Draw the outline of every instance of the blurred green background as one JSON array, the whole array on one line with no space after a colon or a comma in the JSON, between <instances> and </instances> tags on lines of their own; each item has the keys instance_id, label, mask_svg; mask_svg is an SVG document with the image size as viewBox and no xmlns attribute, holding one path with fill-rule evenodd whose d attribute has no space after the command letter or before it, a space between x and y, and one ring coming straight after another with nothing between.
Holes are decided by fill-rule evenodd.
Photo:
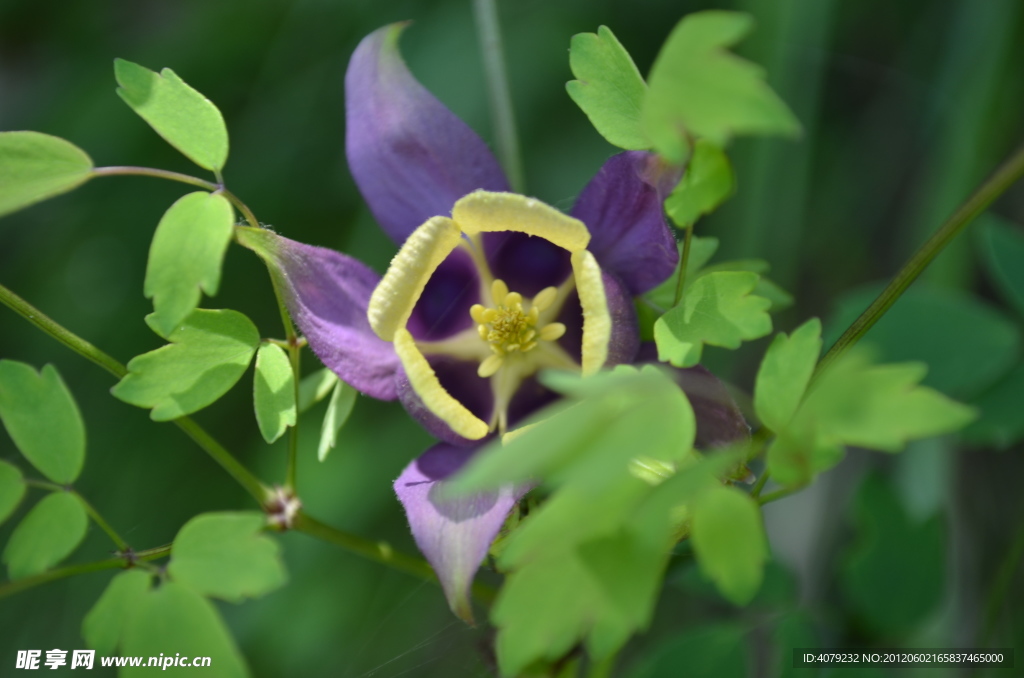
<instances>
[{"instance_id":1,"label":"blurred green background","mask_svg":"<svg viewBox=\"0 0 1024 678\"><path fill-rule=\"evenodd\" d=\"M768 258L775 279L796 295L797 305L777 319L783 331L811 315L823 316L834 338L912 251L1024 136L1024 6L1017 0L744 0L710 3L651 0L523 0L499 3L529 192L563 209L612 152L566 95L569 37L608 24L646 74L661 42L682 14L711 7L750 11L757 30L737 51L767 67L769 80L800 117L806 132L799 142L738 140L731 148L739 194L697 230L721 238L723 255ZM1024 376L1020 353L1024 309L1015 304L1006 282L1024 268L1024 259L992 262L1024 236L1024 186L1016 187L948 251L870 337L885 359L929 361L931 386L983 407L983 418L965 438L920 442L900 458L851 452L846 462L802 494L765 508L776 561L758 601L741 611L717 598L681 549L670 570L653 631L630 645L619 667L623 675L791 676L791 647L1024 646L1023 494ZM354 0L115 2L0 0L0 130L32 129L64 137L84 148L99 165L143 165L196 173L114 95L112 60L120 56L155 69L169 66L222 108L232 137L226 182L265 221L290 238L347 251L383 271L395 248L375 226L353 185L343 157L343 73L358 39L386 22L414 19L401 44L410 67L426 86L488 140L493 139L470 0L376 3ZM467 627L450 615L439 590L299 534L281 538L292 583L259 601L221 607L256 676L489 676L488 629ZM0 221L0 282L123 362L162 343L141 321L150 308L141 291L149 240L162 212L188 188L147 178L108 178ZM227 476L180 432L109 396L110 377L0 307L0 357L57 366L78 399L88 426L88 458L78 489L139 549L168 543L188 517L207 511L255 507ZM314 457L322 405L305 416L298 487L311 514L346 530L415 549L389 483L430 440L397 406L360 398L336 452L321 466ZM16 649L83 648L78 625L111 576L101 572L59 582L0 601L0 675L12 671ZM225 399L195 417L266 480L283 478L285 444L263 445L251 409L251 382L245 377ZM266 272L250 252L231 248L220 295L205 305L243 310L268 337L282 335ZM748 390L764 341L732 354L709 351L708 362L722 375ZM110 544L93 528L71 562L105 558ZM0 458L17 460L12 442L0 432ZM960 674L922 668L928 677ZM15 519L0 530L4 543Z\"/></svg>"}]
</instances>

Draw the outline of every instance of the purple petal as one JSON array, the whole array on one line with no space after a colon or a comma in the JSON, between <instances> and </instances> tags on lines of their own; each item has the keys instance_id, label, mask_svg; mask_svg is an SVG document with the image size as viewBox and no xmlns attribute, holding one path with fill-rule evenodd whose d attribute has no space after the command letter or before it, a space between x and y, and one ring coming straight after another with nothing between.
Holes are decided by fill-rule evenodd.
<instances>
[{"instance_id":1,"label":"purple petal","mask_svg":"<svg viewBox=\"0 0 1024 678\"><path fill-rule=\"evenodd\" d=\"M416 339L429 341L440 340L472 327L473 322L469 312L472 305L480 301L480 275L470 255L462 249L456 249L439 266L429 280L409 320L408 329Z\"/></svg>"},{"instance_id":2,"label":"purple petal","mask_svg":"<svg viewBox=\"0 0 1024 678\"><path fill-rule=\"evenodd\" d=\"M495 278L505 281L511 291L518 292L526 297L532 297L546 287L560 285L572 274L571 257L569 252L545 239L517 232L487 232L482 234L483 251Z\"/></svg>"},{"instance_id":3,"label":"purple petal","mask_svg":"<svg viewBox=\"0 0 1024 678\"><path fill-rule=\"evenodd\" d=\"M267 230L240 228L235 231L240 243L252 249L266 261L271 272L283 292L288 310L314 352L324 364L357 390L379 399L392 400L397 397L396 375L400 370L400 363L391 343L382 340L372 331L367 318L367 307L370 296L381 277L358 260L334 251L302 244L279 236Z\"/></svg>"},{"instance_id":4,"label":"purple petal","mask_svg":"<svg viewBox=\"0 0 1024 678\"><path fill-rule=\"evenodd\" d=\"M486 145L472 130L415 80L403 61L398 49L398 39L406 24L391 24L365 37L353 54L346 75L346 152L353 177L376 219L392 239L401 244L416 227L431 217L449 214L455 201L476 189L507 191L508 185L501 168Z\"/></svg>"},{"instance_id":5,"label":"purple petal","mask_svg":"<svg viewBox=\"0 0 1024 678\"><path fill-rule=\"evenodd\" d=\"M589 248L603 269L618 276L634 296L652 289L670 276L678 263L678 250L675 238L664 216L663 199L677 173L662 164L656 156L645 152L625 152L611 157L582 191L571 214L585 223L591 232Z\"/></svg>"},{"instance_id":6,"label":"purple petal","mask_svg":"<svg viewBox=\"0 0 1024 678\"><path fill-rule=\"evenodd\" d=\"M478 376L477 371L479 363L460 360L448 356L432 355L427 357L441 384L450 395L460 402L476 416L485 422L490 421L494 405L494 399L489 380ZM400 371L396 380L398 398L410 415L417 421L433 436L448 443L459 446L479 446L480 441L469 440L452 431L450 426L429 410L412 387L403 371Z\"/></svg>"},{"instance_id":7,"label":"purple petal","mask_svg":"<svg viewBox=\"0 0 1024 678\"><path fill-rule=\"evenodd\" d=\"M461 448L441 443L431 448L405 468L394 484L395 491L405 510L412 533L418 546L437 573L452 611L466 622L473 623L470 601L470 590L473 578L503 524L522 493L507 486L498 492L489 492L460 497L447 497L443 491L445 479L455 472L476 453L477 448Z\"/></svg>"},{"instance_id":8,"label":"purple petal","mask_svg":"<svg viewBox=\"0 0 1024 678\"><path fill-rule=\"evenodd\" d=\"M653 342L643 342L637 357L637 362L659 364L671 374L687 396L694 411L697 426L695 444L697 448L705 450L723 446L750 438L750 427L725 384L711 372L700 365L689 368L679 369L657 362L657 350Z\"/></svg>"}]
</instances>

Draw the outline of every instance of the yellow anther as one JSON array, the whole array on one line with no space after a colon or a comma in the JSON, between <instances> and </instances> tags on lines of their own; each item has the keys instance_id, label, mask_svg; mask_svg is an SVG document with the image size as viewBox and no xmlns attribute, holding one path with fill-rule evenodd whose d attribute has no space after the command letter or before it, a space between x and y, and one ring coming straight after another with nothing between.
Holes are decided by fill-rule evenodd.
<instances>
[{"instance_id":1,"label":"yellow anther","mask_svg":"<svg viewBox=\"0 0 1024 678\"><path fill-rule=\"evenodd\" d=\"M508 288L505 282L499 279L495 279L492 284L491 290L493 299L496 304L500 304L505 298L509 292Z\"/></svg>"},{"instance_id":2,"label":"yellow anther","mask_svg":"<svg viewBox=\"0 0 1024 678\"><path fill-rule=\"evenodd\" d=\"M533 308L539 312L547 309L554 301L557 295L557 288L553 287L547 287L540 292L534 297L531 312Z\"/></svg>"},{"instance_id":3,"label":"yellow anther","mask_svg":"<svg viewBox=\"0 0 1024 678\"><path fill-rule=\"evenodd\" d=\"M563 336L566 330L566 326L562 323L554 322L556 323L550 323L541 329L539 333L539 338L548 341L554 341Z\"/></svg>"},{"instance_id":4,"label":"yellow anther","mask_svg":"<svg viewBox=\"0 0 1024 678\"><path fill-rule=\"evenodd\" d=\"M483 378L489 377L495 374L500 368L503 362L503 356L495 354L488 357L482 362L478 368L478 375Z\"/></svg>"},{"instance_id":5,"label":"yellow anther","mask_svg":"<svg viewBox=\"0 0 1024 678\"><path fill-rule=\"evenodd\" d=\"M477 327L478 336L487 343L492 354L483 360L478 369L478 375L485 378L496 374L509 356L528 352L537 347L538 340L553 341L562 336L566 329L562 323L550 323L541 328L537 325L541 311L551 306L558 295L555 287L543 289L532 301L525 301L519 292L510 292L506 283L496 278L491 286L494 308L476 304L471 307L470 314ZM524 312L524 305L529 305L529 310Z\"/></svg>"}]
</instances>

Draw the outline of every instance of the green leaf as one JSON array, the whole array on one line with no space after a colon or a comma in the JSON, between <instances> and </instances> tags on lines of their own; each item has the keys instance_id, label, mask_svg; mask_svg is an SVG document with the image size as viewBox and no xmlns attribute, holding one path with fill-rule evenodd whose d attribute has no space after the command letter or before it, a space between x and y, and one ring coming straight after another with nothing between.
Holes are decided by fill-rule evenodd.
<instances>
[{"instance_id":1,"label":"green leaf","mask_svg":"<svg viewBox=\"0 0 1024 678\"><path fill-rule=\"evenodd\" d=\"M71 190L91 178L94 165L90 157L78 147L63 139L42 133L27 131L0 132L0 216L16 211L30 205Z\"/></svg>"},{"instance_id":2,"label":"green leaf","mask_svg":"<svg viewBox=\"0 0 1024 678\"><path fill-rule=\"evenodd\" d=\"M17 579L41 573L58 563L74 551L85 536L88 520L86 512L80 500L74 495L64 492L54 492L43 498L22 520L15 528L3 553L3 560L7 565L10 579Z\"/></svg>"},{"instance_id":3,"label":"green leaf","mask_svg":"<svg viewBox=\"0 0 1024 678\"><path fill-rule=\"evenodd\" d=\"M686 630L659 644L650 655L646 656L629 675L633 678L660 678L672 676L683 676L725 678L743 678L748 675L747 668L748 661L745 637L747 633L737 624L703 624L698 627Z\"/></svg>"},{"instance_id":4,"label":"green leaf","mask_svg":"<svg viewBox=\"0 0 1024 678\"><path fill-rule=\"evenodd\" d=\"M821 351L821 322L815 318L806 322L789 336L783 333L777 335L768 349L757 374L754 401L755 410L762 423L774 432L783 430L795 414L809 382Z\"/></svg>"},{"instance_id":5,"label":"green leaf","mask_svg":"<svg viewBox=\"0 0 1024 678\"><path fill-rule=\"evenodd\" d=\"M160 672L163 676L193 676L200 673L211 678L241 678L249 675L245 663L226 626L212 603L187 587L175 582L164 582L161 586L146 593L128 619L122 631L121 655L151 657L162 655L166 658L173 658L179 655L190 657L211 657L210 665L198 670L193 667L170 667ZM128 678L135 676L152 676L154 671L143 664L142 668L124 668L119 675Z\"/></svg>"},{"instance_id":6,"label":"green leaf","mask_svg":"<svg viewBox=\"0 0 1024 678\"><path fill-rule=\"evenodd\" d=\"M322 423L320 440L318 446L318 461L324 461L331 450L336 446L338 433L347 421L353 409L358 392L348 384L338 379L335 384L333 393Z\"/></svg>"},{"instance_id":7,"label":"green leaf","mask_svg":"<svg viewBox=\"0 0 1024 678\"><path fill-rule=\"evenodd\" d=\"M719 246L718 238L693 236L686 270L686 284L691 283L714 255ZM672 307L673 305L679 272L678 264L673 274L657 287L642 297L662 312ZM682 261L683 242L678 245L680 256L680 266Z\"/></svg>"},{"instance_id":8,"label":"green leaf","mask_svg":"<svg viewBox=\"0 0 1024 678\"><path fill-rule=\"evenodd\" d=\"M912 631L936 608L943 596L945 585L946 539L941 517L937 515L921 523L912 521L892 488L876 474L865 479L856 496L854 514L857 539L841 570L840 583L849 605L874 632L884 640L896 641Z\"/></svg>"},{"instance_id":9,"label":"green leaf","mask_svg":"<svg viewBox=\"0 0 1024 678\"><path fill-rule=\"evenodd\" d=\"M48 364L38 373L30 365L3 359L0 363L0 418L18 449L40 472L53 482L63 485L72 483L78 476L84 464L86 446L85 429L81 415L72 395L53 366Z\"/></svg>"},{"instance_id":10,"label":"green leaf","mask_svg":"<svg viewBox=\"0 0 1024 678\"><path fill-rule=\"evenodd\" d=\"M990 445L1005 449L1024 437L1024 418L1021 411L1021 403L1024 403L1024 362L1021 362L992 387L971 403L980 410L980 418L961 432L967 441L977 444Z\"/></svg>"},{"instance_id":11,"label":"green leaf","mask_svg":"<svg viewBox=\"0 0 1024 678\"><path fill-rule=\"evenodd\" d=\"M539 477L552 484L570 483L585 486L594 494L619 481L638 452L655 460L674 462L689 458L695 434L695 419L690 404L673 380L652 365L641 370L625 367L583 379L551 373L544 377L545 385L567 396L559 406L542 411L532 420L535 424L507 437L504 444L494 443L476 457L451 483L453 490L471 492L496 488L510 482L525 482Z\"/></svg>"},{"instance_id":12,"label":"green leaf","mask_svg":"<svg viewBox=\"0 0 1024 678\"><path fill-rule=\"evenodd\" d=\"M238 603L247 597L254 598L260 597L282 586L286 580L286 574L280 558L278 544L262 532L267 520L263 514L254 512L210 513L197 516L183 526L173 542L168 572L174 581L200 593Z\"/></svg>"},{"instance_id":13,"label":"green leaf","mask_svg":"<svg viewBox=\"0 0 1024 678\"><path fill-rule=\"evenodd\" d=\"M909 441L957 431L977 417L973 409L951 400L935 390L918 385L927 370L921 363L873 365L863 351L854 350L832 365L818 378L788 427L781 431L767 453L768 466L775 480L788 485L799 485L810 481L815 473L829 468L841 459L843 446L852 445L889 452L899 452Z\"/></svg>"},{"instance_id":14,"label":"green leaf","mask_svg":"<svg viewBox=\"0 0 1024 678\"><path fill-rule=\"evenodd\" d=\"M298 407L299 413L303 413L322 400L333 391L335 384L338 380L337 375L327 368L323 368L301 379L299 386L299 392Z\"/></svg>"},{"instance_id":15,"label":"green leaf","mask_svg":"<svg viewBox=\"0 0 1024 678\"><path fill-rule=\"evenodd\" d=\"M519 675L525 667L539 660L555 660L584 638L589 655L598 661L615 653L635 631L646 628L650 621L659 584L667 559L671 528L666 514L659 519L631 520L625 515L622 528L584 539L572 532L564 532L561 540L545 551L525 560L519 568L509 574L492 611L492 621L500 628L496 645L502 675Z\"/></svg>"},{"instance_id":16,"label":"green leaf","mask_svg":"<svg viewBox=\"0 0 1024 678\"><path fill-rule=\"evenodd\" d=\"M228 133L221 113L213 103L183 81L168 67L158 74L137 64L120 59L115 59L115 76L120 86L117 90L118 95L164 139L199 166L212 171L218 171L223 168L228 156Z\"/></svg>"},{"instance_id":17,"label":"green leaf","mask_svg":"<svg viewBox=\"0 0 1024 678\"><path fill-rule=\"evenodd\" d=\"M129 373L111 391L121 400L140 407L153 408L151 418L156 421L171 420L199 410L216 401L234 385L245 371L260 341L258 330L245 315L232 310L205 310L199 309L169 335L170 344L132 359L127 366Z\"/></svg>"},{"instance_id":18,"label":"green leaf","mask_svg":"<svg viewBox=\"0 0 1024 678\"><path fill-rule=\"evenodd\" d=\"M294 376L288 354L278 345L267 343L260 346L256 359L254 383L254 402L257 421L262 435L267 442L271 443L278 439L289 426L294 426L296 421L296 405Z\"/></svg>"},{"instance_id":19,"label":"green leaf","mask_svg":"<svg viewBox=\"0 0 1024 678\"><path fill-rule=\"evenodd\" d=\"M643 131L658 152L676 164L684 164L688 151L688 136L703 137L722 148L733 135L746 134L795 136L800 130L799 122L765 82L762 68L725 51L748 33L752 25L751 16L741 13L711 10L690 14L679 22L661 49L649 75L649 90L644 102L641 118Z\"/></svg>"},{"instance_id":20,"label":"green leaf","mask_svg":"<svg viewBox=\"0 0 1024 678\"><path fill-rule=\"evenodd\" d=\"M26 486L20 470L15 466L5 461L0 460L0 525L4 522L19 505L26 491Z\"/></svg>"},{"instance_id":21,"label":"green leaf","mask_svg":"<svg viewBox=\"0 0 1024 678\"><path fill-rule=\"evenodd\" d=\"M87 645L101 655L110 655L114 654L124 631L128 618L132 611L142 603L150 587L152 574L146 570L133 569L114 576L105 590L83 620L82 633Z\"/></svg>"},{"instance_id":22,"label":"green leaf","mask_svg":"<svg viewBox=\"0 0 1024 678\"><path fill-rule=\"evenodd\" d=\"M631 57L609 28L600 25L597 34L584 33L573 36L570 46L570 68L577 79L567 83L567 90L570 96L583 111L600 134L613 145L630 150L639 150L651 148L641 129L640 114L647 88L641 75Z\"/></svg>"},{"instance_id":23,"label":"green leaf","mask_svg":"<svg viewBox=\"0 0 1024 678\"><path fill-rule=\"evenodd\" d=\"M655 323L654 334L660 360L669 362L678 367L690 367L700 362L704 344L736 349L743 340L757 339L771 332L771 319L767 312L770 301L751 294L758 281L757 274L745 272L716 272L698 277L687 290L681 303L669 311Z\"/></svg>"},{"instance_id":24,"label":"green leaf","mask_svg":"<svg viewBox=\"0 0 1024 678\"><path fill-rule=\"evenodd\" d=\"M749 495L734 488L720 486L699 495L691 506L691 538L702 572L711 579L726 598L738 605L744 605L752 599L761 585L765 562L768 556L767 544L759 506Z\"/></svg>"},{"instance_id":25,"label":"green leaf","mask_svg":"<svg viewBox=\"0 0 1024 678\"><path fill-rule=\"evenodd\" d=\"M713 211L733 193L735 184L733 172L728 159L722 149L706 139L698 139L695 144L692 157L680 182L665 201L665 210L674 223L680 227L686 227L696 222L700 217Z\"/></svg>"},{"instance_id":26,"label":"green leaf","mask_svg":"<svg viewBox=\"0 0 1024 678\"><path fill-rule=\"evenodd\" d=\"M1006 300L1017 309L1019 313L1024 314L1024 233L1020 227L1016 227L1008 222L999 221L990 216L981 231L982 250L989 273Z\"/></svg>"},{"instance_id":27,"label":"green leaf","mask_svg":"<svg viewBox=\"0 0 1024 678\"><path fill-rule=\"evenodd\" d=\"M1014 365L1020 356L1022 344L1021 330L1012 320L982 300L968 293L950 288L915 285L907 290L864 337L862 343L878 349L878 359L887 362L921 361L929 365L925 384L955 397L971 398L985 390ZM825 327L825 345L831 345L883 289L881 284L859 289L841 298Z\"/></svg>"},{"instance_id":28,"label":"green leaf","mask_svg":"<svg viewBox=\"0 0 1024 678\"><path fill-rule=\"evenodd\" d=\"M202 291L211 296L218 292L223 259L231 239L234 219L233 209L227 199L220 195L199 191L183 196L168 209L158 225L150 248L144 287L145 297L153 299L155 310L151 317L150 323L162 337L167 338L198 306Z\"/></svg>"}]
</instances>

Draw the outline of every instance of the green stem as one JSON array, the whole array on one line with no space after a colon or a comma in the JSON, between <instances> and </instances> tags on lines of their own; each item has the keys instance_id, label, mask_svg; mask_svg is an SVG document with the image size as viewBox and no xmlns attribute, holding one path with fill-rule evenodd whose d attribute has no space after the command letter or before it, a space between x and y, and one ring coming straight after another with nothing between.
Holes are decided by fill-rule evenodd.
<instances>
[{"instance_id":1,"label":"green stem","mask_svg":"<svg viewBox=\"0 0 1024 678\"><path fill-rule=\"evenodd\" d=\"M982 649L987 647L995 630L998 621L999 613L1008 599L1009 589L1016 571L1024 555L1024 521L1018 521L1018 527L1013 541L999 567L989 592L986 608L986 620L977 646Z\"/></svg>"},{"instance_id":2,"label":"green stem","mask_svg":"<svg viewBox=\"0 0 1024 678\"><path fill-rule=\"evenodd\" d=\"M289 344L289 355L293 378L293 392L295 407L295 422L292 426L289 433L288 452L285 487L294 492L296 487L297 477L297 466L299 439L299 419L298 414L301 350L297 340L291 340Z\"/></svg>"},{"instance_id":3,"label":"green stem","mask_svg":"<svg viewBox=\"0 0 1024 678\"><path fill-rule=\"evenodd\" d=\"M679 271L673 305L674 306L678 305L682 299L687 271L688 259L690 252L692 236L694 227L692 223L686 227L685 231L683 249L681 256Z\"/></svg>"},{"instance_id":4,"label":"green stem","mask_svg":"<svg viewBox=\"0 0 1024 678\"><path fill-rule=\"evenodd\" d=\"M497 147L499 155L513 191L523 194L525 187L514 113L507 76L497 9L495 0L474 0L474 12L477 30L481 45L484 67L486 72L491 111L497 138Z\"/></svg>"},{"instance_id":5,"label":"green stem","mask_svg":"<svg viewBox=\"0 0 1024 678\"><path fill-rule=\"evenodd\" d=\"M617 654L613 654L600 662L591 662L589 669L587 673L587 678L609 678L612 674L617 658Z\"/></svg>"},{"instance_id":6,"label":"green stem","mask_svg":"<svg viewBox=\"0 0 1024 678\"><path fill-rule=\"evenodd\" d=\"M888 310L946 246L996 199L1024 174L1024 146L1022 146L985 181L924 244L907 262L878 297L844 333L829 350L818 364L814 375L820 375L828 366L859 341Z\"/></svg>"},{"instance_id":7,"label":"green stem","mask_svg":"<svg viewBox=\"0 0 1024 678\"><path fill-rule=\"evenodd\" d=\"M118 378L123 377L127 372L125 367L117 361L93 345L70 332L44 314L4 286L0 284L0 302L7 306L37 327L61 343L109 372Z\"/></svg>"},{"instance_id":8,"label":"green stem","mask_svg":"<svg viewBox=\"0 0 1024 678\"><path fill-rule=\"evenodd\" d=\"M170 545L130 554L119 555L113 558L54 569L32 576L6 582L0 585L0 600L7 597L43 584L81 574L110 569L128 569L135 561L147 561L169 555L171 549Z\"/></svg>"},{"instance_id":9,"label":"green stem","mask_svg":"<svg viewBox=\"0 0 1024 678\"><path fill-rule=\"evenodd\" d=\"M236 196L225 188L219 173L217 173L218 183L211 182L200 178L175 172L153 168L129 166L110 166L106 167L95 168L91 173L95 176L145 176L164 179L192 185L213 192L219 192L239 209L249 224L255 228L259 228L259 224L250 208Z\"/></svg>"},{"instance_id":10,"label":"green stem","mask_svg":"<svg viewBox=\"0 0 1024 678\"><path fill-rule=\"evenodd\" d=\"M83 505L87 513L94 523L102 529L114 543L117 548L121 551L126 551L130 548L128 544L112 527L102 516L81 494L74 490L70 492L76 496Z\"/></svg>"},{"instance_id":11,"label":"green stem","mask_svg":"<svg viewBox=\"0 0 1024 678\"><path fill-rule=\"evenodd\" d=\"M764 487L770 477L770 473L766 468L757 480L751 491L751 497L755 499L759 498Z\"/></svg>"},{"instance_id":12,"label":"green stem","mask_svg":"<svg viewBox=\"0 0 1024 678\"><path fill-rule=\"evenodd\" d=\"M0 284L0 301L45 332L85 358L105 369L116 377L121 378L127 374L127 369L121 363L83 339L74 334L51 319L7 288ZM262 505L269 495L269 490L247 469L201 427L187 416L173 420L174 424L180 428L217 462Z\"/></svg>"},{"instance_id":13,"label":"green stem","mask_svg":"<svg viewBox=\"0 0 1024 678\"><path fill-rule=\"evenodd\" d=\"M436 575L427 561L395 550L386 542L369 540L337 529L321 522L301 511L296 516L293 523L293 529L308 535L339 546L350 552L429 582L438 583ZM497 595L494 589L476 581L472 588L473 597L482 604L489 606Z\"/></svg>"},{"instance_id":14,"label":"green stem","mask_svg":"<svg viewBox=\"0 0 1024 678\"><path fill-rule=\"evenodd\" d=\"M802 487L782 488L760 496L757 499L759 505L764 505L786 497L804 488Z\"/></svg>"}]
</instances>

